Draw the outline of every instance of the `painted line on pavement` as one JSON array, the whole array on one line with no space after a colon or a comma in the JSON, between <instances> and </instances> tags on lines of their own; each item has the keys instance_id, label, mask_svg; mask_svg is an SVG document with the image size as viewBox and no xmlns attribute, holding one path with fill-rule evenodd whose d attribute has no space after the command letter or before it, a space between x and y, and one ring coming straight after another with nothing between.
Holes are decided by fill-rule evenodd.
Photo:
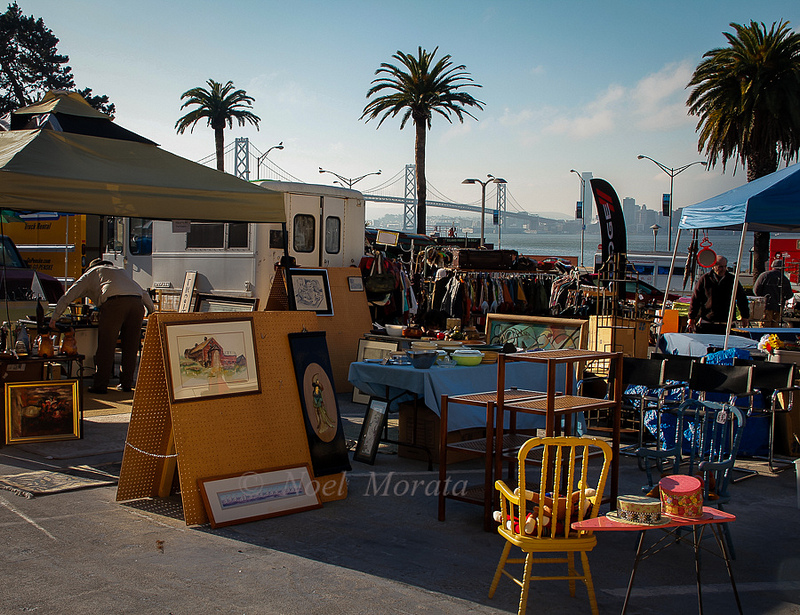
<instances>
[{"instance_id":1,"label":"painted line on pavement","mask_svg":"<svg viewBox=\"0 0 800 615\"><path fill-rule=\"evenodd\" d=\"M27 522L50 538L55 541L57 540L52 534L42 527L29 517L14 507L4 498L0 495L0 505L6 508Z\"/></svg>"}]
</instances>

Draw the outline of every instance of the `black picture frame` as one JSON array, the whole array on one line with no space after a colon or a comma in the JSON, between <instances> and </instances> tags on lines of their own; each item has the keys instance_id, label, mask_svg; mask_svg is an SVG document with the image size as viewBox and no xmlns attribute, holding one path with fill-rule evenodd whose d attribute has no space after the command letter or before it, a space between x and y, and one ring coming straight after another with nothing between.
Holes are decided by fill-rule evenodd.
<instances>
[{"instance_id":1,"label":"black picture frame","mask_svg":"<svg viewBox=\"0 0 800 615\"><path fill-rule=\"evenodd\" d=\"M388 412L388 400L376 397L371 397L368 404L353 457L354 460L374 466L375 459L380 442L382 433L387 420Z\"/></svg>"},{"instance_id":2,"label":"black picture frame","mask_svg":"<svg viewBox=\"0 0 800 615\"><path fill-rule=\"evenodd\" d=\"M333 316L334 312L327 270L323 269L309 269L289 268L288 272L289 288L294 309L300 311L313 311L319 316Z\"/></svg>"}]
</instances>

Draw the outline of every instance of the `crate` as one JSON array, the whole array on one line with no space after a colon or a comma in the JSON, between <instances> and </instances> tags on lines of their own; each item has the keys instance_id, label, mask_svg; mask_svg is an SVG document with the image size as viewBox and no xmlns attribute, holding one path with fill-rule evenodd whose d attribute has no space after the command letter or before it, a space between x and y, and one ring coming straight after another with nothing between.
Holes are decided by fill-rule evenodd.
<instances>
[{"instance_id":1,"label":"crate","mask_svg":"<svg viewBox=\"0 0 800 615\"><path fill-rule=\"evenodd\" d=\"M619 317L615 318L608 316L590 316L588 343L588 348L592 350L622 352L626 356L641 358L647 358L649 349L650 329L652 321L644 319L635 319ZM614 343L612 348L612 331L614 336Z\"/></svg>"},{"instance_id":2,"label":"crate","mask_svg":"<svg viewBox=\"0 0 800 615\"><path fill-rule=\"evenodd\" d=\"M427 447L431 453L433 463L439 463L440 417L420 402L417 409L416 426L416 444ZM414 404L409 402L399 404L399 441L404 442L413 442L414 410ZM448 442L461 442L485 437L485 428L477 427L448 432ZM413 459L428 461L427 455L424 450L400 444L398 448L398 456ZM473 459L477 456L464 451L450 450L447 456L447 465L469 459Z\"/></svg>"}]
</instances>

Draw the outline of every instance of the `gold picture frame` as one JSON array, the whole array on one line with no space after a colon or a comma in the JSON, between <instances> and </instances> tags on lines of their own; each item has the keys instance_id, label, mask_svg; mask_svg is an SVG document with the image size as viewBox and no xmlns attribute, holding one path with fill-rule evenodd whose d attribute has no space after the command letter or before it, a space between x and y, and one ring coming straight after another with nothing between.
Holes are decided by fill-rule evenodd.
<instances>
[{"instance_id":1,"label":"gold picture frame","mask_svg":"<svg viewBox=\"0 0 800 615\"><path fill-rule=\"evenodd\" d=\"M81 435L81 418L80 395L78 380L52 380L46 381L11 383L5 384L5 444L45 442L80 439Z\"/></svg>"},{"instance_id":2,"label":"gold picture frame","mask_svg":"<svg viewBox=\"0 0 800 615\"><path fill-rule=\"evenodd\" d=\"M486 314L486 344L498 344L513 343L518 349L531 350L587 349L589 320L556 318L499 314Z\"/></svg>"}]
</instances>

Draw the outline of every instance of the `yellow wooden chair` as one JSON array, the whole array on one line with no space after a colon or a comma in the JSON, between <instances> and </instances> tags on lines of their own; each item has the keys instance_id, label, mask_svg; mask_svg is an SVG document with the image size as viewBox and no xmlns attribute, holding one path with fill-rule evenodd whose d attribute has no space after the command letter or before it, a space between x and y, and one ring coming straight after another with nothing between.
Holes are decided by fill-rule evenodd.
<instances>
[{"instance_id":1,"label":"yellow wooden chair","mask_svg":"<svg viewBox=\"0 0 800 615\"><path fill-rule=\"evenodd\" d=\"M518 489L512 490L501 480L496 481L495 486L500 493L500 505L498 533L505 538L506 542L489 591L490 599L494 594L503 573L521 587L518 615L525 613L530 582L536 580L568 580L570 593L574 598L576 581L583 581L587 589L593 614L597 615L598 609L587 554L596 545L596 538L591 531L574 531L569 528L572 523L597 516L611 463L612 451L608 444L595 438L563 437L544 437L529 439L518 452ZM567 575L549 576L532 576L533 564L548 564L564 563L568 565ZM530 474L532 462L537 463L538 485L527 488L526 468ZM524 564L524 572L521 580L506 570L506 564ZM512 546L520 547L525 558L510 559L509 554ZM579 573L575 567L575 552L580 552L583 573ZM539 554L566 554L566 557L534 557Z\"/></svg>"}]
</instances>

